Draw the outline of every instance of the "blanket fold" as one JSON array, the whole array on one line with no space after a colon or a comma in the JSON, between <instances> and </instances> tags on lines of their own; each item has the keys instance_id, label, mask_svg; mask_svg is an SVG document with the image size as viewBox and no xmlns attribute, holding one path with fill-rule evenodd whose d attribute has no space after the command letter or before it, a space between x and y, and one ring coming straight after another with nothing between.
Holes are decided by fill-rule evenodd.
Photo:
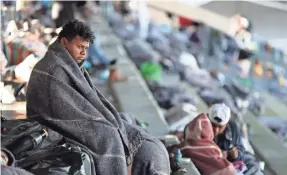
<instances>
[{"instance_id":1,"label":"blanket fold","mask_svg":"<svg viewBox=\"0 0 287 175\"><path fill-rule=\"evenodd\" d=\"M135 140L143 140L139 130L129 135L127 129L134 130L133 126L125 127L129 124L123 122L120 116L116 110L106 99L93 85L89 77L88 73L80 68L70 55L66 49L62 47L58 41L55 41L49 48L43 59L37 63L33 70L28 86L27 95L27 117L34 119L69 138L74 140L86 146L90 151L94 159L94 171L100 174L127 174L127 160L135 150L130 147L130 141ZM142 142L138 141L136 147L139 147Z\"/></svg>"}]
</instances>

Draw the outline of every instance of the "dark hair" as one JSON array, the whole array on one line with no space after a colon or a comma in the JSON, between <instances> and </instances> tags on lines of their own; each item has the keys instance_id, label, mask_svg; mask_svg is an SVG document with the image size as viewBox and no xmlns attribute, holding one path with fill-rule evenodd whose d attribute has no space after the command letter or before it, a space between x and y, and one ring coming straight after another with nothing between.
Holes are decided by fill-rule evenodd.
<instances>
[{"instance_id":1,"label":"dark hair","mask_svg":"<svg viewBox=\"0 0 287 175\"><path fill-rule=\"evenodd\" d=\"M186 136L186 131L188 128L189 124L187 124L184 129L183 132L183 133L182 137L183 135L182 139L185 140Z\"/></svg>"},{"instance_id":2,"label":"dark hair","mask_svg":"<svg viewBox=\"0 0 287 175\"><path fill-rule=\"evenodd\" d=\"M76 19L74 20L68 21L63 27L60 33L59 34L58 38L60 38L64 37L68 40L70 41L74 39L77 36L79 36L85 40L89 41L90 43L94 43L93 42L95 38L91 29L88 25L83 22Z\"/></svg>"}]
</instances>

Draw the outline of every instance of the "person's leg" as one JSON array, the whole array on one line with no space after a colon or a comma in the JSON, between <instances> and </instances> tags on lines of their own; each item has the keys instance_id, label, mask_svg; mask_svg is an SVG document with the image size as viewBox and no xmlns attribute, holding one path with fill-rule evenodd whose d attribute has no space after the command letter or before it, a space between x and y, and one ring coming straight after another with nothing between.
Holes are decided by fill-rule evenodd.
<instances>
[{"instance_id":1,"label":"person's leg","mask_svg":"<svg viewBox=\"0 0 287 175\"><path fill-rule=\"evenodd\" d=\"M243 159L244 164L246 165L247 169L244 173L244 175L258 175L256 174L261 172L259 163L254 156L255 155L250 154L252 153L245 152Z\"/></svg>"},{"instance_id":2,"label":"person's leg","mask_svg":"<svg viewBox=\"0 0 287 175\"><path fill-rule=\"evenodd\" d=\"M109 62L109 60L105 55L102 50L100 46L100 36L96 34L96 41L89 47L88 51L88 55L87 60L93 64L95 63L97 59L99 60L100 64L108 64Z\"/></svg>"},{"instance_id":3,"label":"person's leg","mask_svg":"<svg viewBox=\"0 0 287 175\"><path fill-rule=\"evenodd\" d=\"M103 69L105 67L109 64L109 60L103 53L100 47L98 45L100 44L94 43L88 48L88 55L84 63L84 67L87 69L91 68L97 65L98 65ZM99 60L98 64L97 61L97 60Z\"/></svg>"},{"instance_id":4,"label":"person's leg","mask_svg":"<svg viewBox=\"0 0 287 175\"><path fill-rule=\"evenodd\" d=\"M142 175L170 175L170 166L168 154L166 149L162 143L157 139L152 137L148 138L147 138L143 141L142 146L141 146L136 154L133 159L132 170L132 174L135 175L141 174Z\"/></svg>"},{"instance_id":5,"label":"person's leg","mask_svg":"<svg viewBox=\"0 0 287 175\"><path fill-rule=\"evenodd\" d=\"M146 131L139 127L132 125L125 120L123 120L125 127L129 144L129 152L133 155L132 162L131 170L133 175L170 175L170 168L169 157L166 149L162 142L161 142L156 138L152 136ZM124 116L130 114L120 113ZM131 117L133 116L128 116Z\"/></svg>"}]
</instances>

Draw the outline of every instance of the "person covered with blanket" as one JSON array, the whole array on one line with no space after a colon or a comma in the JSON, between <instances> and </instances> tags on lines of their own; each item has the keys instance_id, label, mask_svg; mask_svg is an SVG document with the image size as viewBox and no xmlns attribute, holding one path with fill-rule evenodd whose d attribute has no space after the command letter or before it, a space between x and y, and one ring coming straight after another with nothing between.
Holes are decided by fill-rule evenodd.
<instances>
[{"instance_id":1,"label":"person covered with blanket","mask_svg":"<svg viewBox=\"0 0 287 175\"><path fill-rule=\"evenodd\" d=\"M226 158L226 155L223 154L221 150L216 144L213 140L214 136L211 123L206 114L200 114L193 120L187 125L184 131L184 142L180 146L181 151L183 157L187 157L190 158L197 168L202 175L236 175L237 173L236 169L233 166Z\"/></svg>"},{"instance_id":2,"label":"person covered with blanket","mask_svg":"<svg viewBox=\"0 0 287 175\"><path fill-rule=\"evenodd\" d=\"M39 61L33 69L28 86L27 93L27 118L33 119L48 127L73 140L88 149L93 158L92 174L103 175L103 174L116 175L137 174L146 175L170 175L169 158L167 152L163 144L157 139L136 126L132 126L124 120L114 107L99 91L93 84L87 72L82 66L86 56L89 45L93 43L94 37L90 27L83 22L76 20L72 20L65 24L56 41L49 46L48 50L43 59Z\"/></svg>"}]
</instances>

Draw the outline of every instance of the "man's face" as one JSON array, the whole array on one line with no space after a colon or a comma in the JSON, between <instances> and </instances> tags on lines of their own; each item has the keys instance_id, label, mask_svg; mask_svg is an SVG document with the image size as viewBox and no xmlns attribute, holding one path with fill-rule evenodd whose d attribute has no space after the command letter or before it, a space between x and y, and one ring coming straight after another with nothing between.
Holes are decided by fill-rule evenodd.
<instances>
[{"instance_id":1,"label":"man's face","mask_svg":"<svg viewBox=\"0 0 287 175\"><path fill-rule=\"evenodd\" d=\"M224 132L225 128L226 128L227 124L222 126L212 123L213 133L214 131L214 136L216 136Z\"/></svg>"},{"instance_id":2,"label":"man's face","mask_svg":"<svg viewBox=\"0 0 287 175\"><path fill-rule=\"evenodd\" d=\"M87 54L87 50L89 46L89 41L87 41L83 39L79 36L76 36L73 40L69 41L65 38L61 38L61 43L68 51L72 57L77 63L81 63L85 58Z\"/></svg>"}]
</instances>

